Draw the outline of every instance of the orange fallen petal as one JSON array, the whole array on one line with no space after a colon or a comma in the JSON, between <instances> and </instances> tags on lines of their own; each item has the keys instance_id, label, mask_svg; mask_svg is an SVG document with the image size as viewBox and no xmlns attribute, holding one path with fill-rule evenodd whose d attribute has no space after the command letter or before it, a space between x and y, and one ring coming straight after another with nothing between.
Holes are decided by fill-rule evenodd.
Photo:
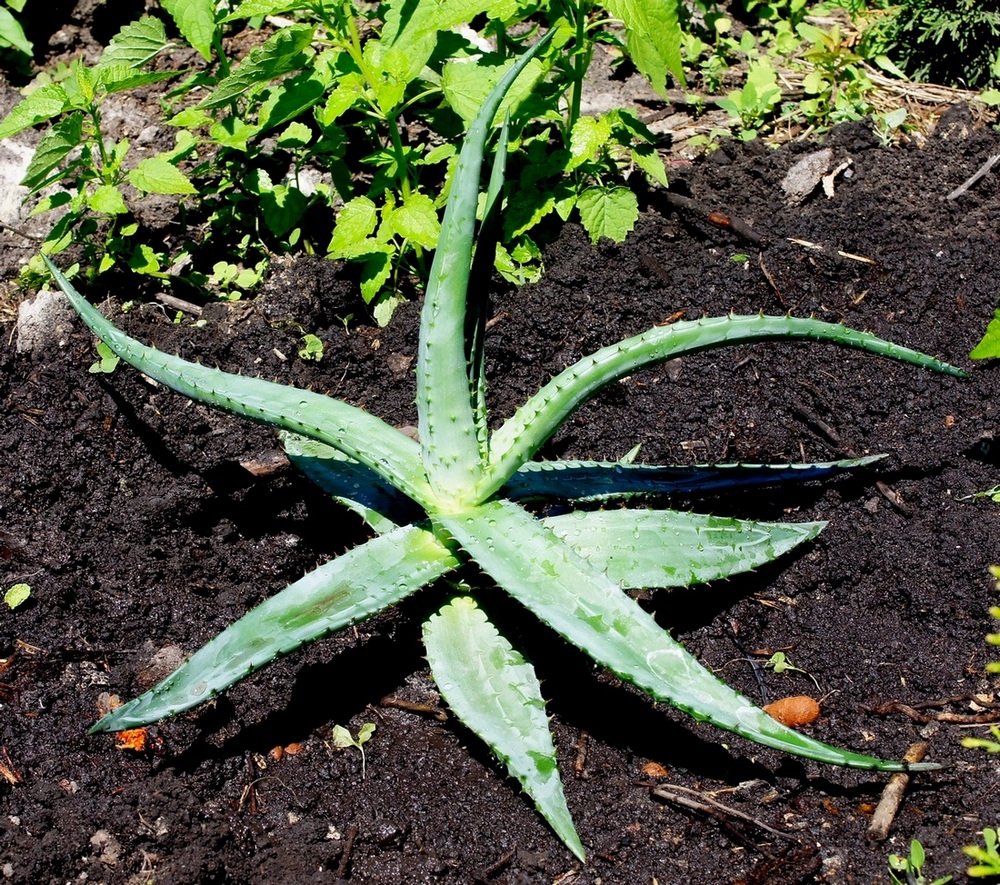
<instances>
[{"instance_id":1,"label":"orange fallen petal","mask_svg":"<svg viewBox=\"0 0 1000 885\"><path fill-rule=\"evenodd\" d=\"M116 748L123 750L130 750L138 752L144 751L147 747L148 735L148 729L144 728L129 729L118 732L116 736Z\"/></svg>"},{"instance_id":2,"label":"orange fallen petal","mask_svg":"<svg viewBox=\"0 0 1000 885\"><path fill-rule=\"evenodd\" d=\"M655 762L648 762L641 768L644 774L650 777L668 777L669 773L663 766Z\"/></svg>"},{"instance_id":3,"label":"orange fallen petal","mask_svg":"<svg viewBox=\"0 0 1000 885\"><path fill-rule=\"evenodd\" d=\"M795 727L809 724L815 721L820 713L820 706L816 700L808 696L794 696L780 699L770 704L766 705L763 709L776 720L786 726Z\"/></svg>"}]
</instances>

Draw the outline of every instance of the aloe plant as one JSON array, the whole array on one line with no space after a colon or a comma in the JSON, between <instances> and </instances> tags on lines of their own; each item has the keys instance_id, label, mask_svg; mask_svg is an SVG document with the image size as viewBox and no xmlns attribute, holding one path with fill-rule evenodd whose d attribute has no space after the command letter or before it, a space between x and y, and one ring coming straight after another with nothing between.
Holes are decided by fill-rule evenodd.
<instances>
[{"instance_id":1,"label":"aloe plant","mask_svg":"<svg viewBox=\"0 0 1000 885\"><path fill-rule=\"evenodd\" d=\"M603 501L817 477L868 464L873 458L792 466L734 465L692 468L605 462L531 460L567 417L600 387L650 364L725 345L781 338L819 339L855 347L956 376L962 372L933 358L841 326L785 316L729 316L661 326L599 350L554 377L492 434L488 429L483 355L484 317L479 302L467 303L476 237L481 165L501 99L530 57L530 51L500 79L467 133L456 170L423 306L416 374L419 442L355 406L322 395L201 366L143 345L109 323L49 261L53 276L89 328L122 360L181 394L280 429L289 458L319 485L368 520L373 539L330 561L265 601L206 644L162 683L102 718L91 731L102 732L137 727L194 707L280 655L377 613L436 580L450 581L455 596L427 620L423 631L431 672L444 698L461 721L483 738L521 784L566 846L581 860L585 854L566 804L538 678L531 664L500 634L475 596L472 564L567 640L649 696L759 743L822 762L887 771L936 767L885 761L826 745L777 722L702 666L626 592L629 588L677 586L720 578L764 564L817 535L824 523L762 523L653 508L581 509L540 519L527 507L534 500ZM502 195L507 132L501 127L479 231L479 255L487 254ZM461 567L466 581L448 576Z\"/></svg>"}]
</instances>

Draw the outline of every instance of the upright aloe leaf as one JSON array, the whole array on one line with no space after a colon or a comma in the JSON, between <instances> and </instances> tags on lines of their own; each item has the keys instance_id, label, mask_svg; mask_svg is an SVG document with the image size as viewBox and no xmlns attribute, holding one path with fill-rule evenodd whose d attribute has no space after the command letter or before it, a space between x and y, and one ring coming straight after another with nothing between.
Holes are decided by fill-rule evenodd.
<instances>
[{"instance_id":1,"label":"upright aloe leaf","mask_svg":"<svg viewBox=\"0 0 1000 885\"><path fill-rule=\"evenodd\" d=\"M479 197L480 170L491 123L504 94L527 63L548 41L543 38L508 70L483 104L467 134L455 170L422 311L417 366L417 401L419 430L424 460L430 480L442 503L467 503L483 472L468 371L465 332L467 295Z\"/></svg>"},{"instance_id":2,"label":"upright aloe leaf","mask_svg":"<svg viewBox=\"0 0 1000 885\"><path fill-rule=\"evenodd\" d=\"M564 842L581 861L585 859L584 851L566 804L540 686L532 666L500 635L471 598L458 596L425 623L423 633L432 672L443 697L459 718L491 747L536 803L539 810Z\"/></svg>"},{"instance_id":3,"label":"upright aloe leaf","mask_svg":"<svg viewBox=\"0 0 1000 885\"><path fill-rule=\"evenodd\" d=\"M517 505L496 501L460 513L437 516L437 520L500 586L551 627L598 662L657 699L668 702L694 717L762 744L796 755L841 766L892 771L940 768L934 763L911 764L886 761L829 746L784 726L708 671L622 590Z\"/></svg>"}]
</instances>

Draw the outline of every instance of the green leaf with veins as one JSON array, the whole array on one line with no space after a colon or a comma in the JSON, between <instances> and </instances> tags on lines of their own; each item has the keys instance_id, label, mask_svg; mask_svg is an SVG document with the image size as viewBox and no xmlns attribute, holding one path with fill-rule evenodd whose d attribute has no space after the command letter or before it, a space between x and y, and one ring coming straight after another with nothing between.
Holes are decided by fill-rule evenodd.
<instances>
[{"instance_id":1,"label":"green leaf with veins","mask_svg":"<svg viewBox=\"0 0 1000 885\"><path fill-rule=\"evenodd\" d=\"M638 201L634 193L627 187L588 187L581 192L576 202L582 223L593 243L597 243L602 237L607 237L616 242L622 242L638 220Z\"/></svg>"},{"instance_id":2,"label":"green leaf with veins","mask_svg":"<svg viewBox=\"0 0 1000 885\"><path fill-rule=\"evenodd\" d=\"M607 499L816 477L867 465L871 459L798 466L723 465L701 469L609 462L533 462L536 452L578 408L604 386L645 367L684 355L737 343L793 338L827 340L961 377L961 371L925 355L840 326L786 316L720 317L657 327L592 353L555 376L495 431L488 432L482 355L485 315L468 297L480 196L481 166L497 107L519 72L546 43L544 38L501 78L478 110L459 155L424 300L416 365L419 442L360 408L320 394L194 364L142 344L115 327L81 296L46 256L47 267L87 325L119 358L186 397L281 429L290 458L322 487L369 522L377 536L321 566L263 602L208 642L163 682L101 719L94 732L137 727L192 708L279 656L385 609L463 565L477 564L493 582L595 660L655 698L759 743L822 762L887 771L929 769L937 765L889 762L826 745L777 722L706 669L622 588L671 586L720 578L769 562L818 534L823 525L758 523L658 509L585 510L539 519L518 502L527 499ZM540 688L532 667L499 632L475 601L476 588L450 585L460 594L426 622L424 634L433 676L458 717L485 740L524 787L568 849L582 859L583 850L564 800ZM341 212L342 231L333 236L341 253L373 239L379 215L373 202L355 198ZM508 134L503 128L485 204L498 209ZM619 232L627 225L606 207L594 207L596 230Z\"/></svg>"},{"instance_id":3,"label":"green leaf with veins","mask_svg":"<svg viewBox=\"0 0 1000 885\"><path fill-rule=\"evenodd\" d=\"M132 68L141 67L169 45L163 24L159 19L147 15L132 23L125 25L111 40L103 52L98 64L98 69L121 65Z\"/></svg>"},{"instance_id":4,"label":"green leaf with veins","mask_svg":"<svg viewBox=\"0 0 1000 885\"><path fill-rule=\"evenodd\" d=\"M316 28L310 25L296 25L279 30L260 46L252 50L234 71L220 81L213 92L196 106L202 110L225 106L284 74L290 73L303 67L306 59L305 52L309 48Z\"/></svg>"},{"instance_id":5,"label":"green leaf with veins","mask_svg":"<svg viewBox=\"0 0 1000 885\"><path fill-rule=\"evenodd\" d=\"M196 49L206 62L211 62L213 41L216 34L215 11L217 5L215 0L161 0L162 7L173 19L179 31L195 50Z\"/></svg>"},{"instance_id":6,"label":"green leaf with veins","mask_svg":"<svg viewBox=\"0 0 1000 885\"><path fill-rule=\"evenodd\" d=\"M134 169L129 171L128 178L131 184L139 190L149 193L172 195L195 194L197 190L185 174L163 156L156 156L142 160Z\"/></svg>"},{"instance_id":7,"label":"green leaf with veins","mask_svg":"<svg viewBox=\"0 0 1000 885\"><path fill-rule=\"evenodd\" d=\"M57 83L40 87L16 104L0 124L0 139L5 139L35 125L56 117L70 108L70 98L65 88Z\"/></svg>"},{"instance_id":8,"label":"green leaf with veins","mask_svg":"<svg viewBox=\"0 0 1000 885\"><path fill-rule=\"evenodd\" d=\"M677 13L680 5L666 0L602 0L602 5L614 16L622 21L626 28L626 45L631 59L640 72L647 77L654 89L665 98L667 93L666 74L671 72L683 86L684 78L681 56L681 32Z\"/></svg>"}]
</instances>

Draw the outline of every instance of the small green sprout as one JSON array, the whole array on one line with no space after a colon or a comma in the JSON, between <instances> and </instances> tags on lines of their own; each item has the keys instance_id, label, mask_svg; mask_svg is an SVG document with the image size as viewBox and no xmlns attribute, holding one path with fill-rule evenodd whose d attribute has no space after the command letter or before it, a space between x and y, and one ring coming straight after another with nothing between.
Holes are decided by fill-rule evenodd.
<instances>
[{"instance_id":1,"label":"small green sprout","mask_svg":"<svg viewBox=\"0 0 1000 885\"><path fill-rule=\"evenodd\" d=\"M303 345L298 352L298 356L304 360L318 362L322 360L324 349L324 345L321 339L312 334L305 334L302 338Z\"/></svg>"},{"instance_id":2,"label":"small green sprout","mask_svg":"<svg viewBox=\"0 0 1000 885\"><path fill-rule=\"evenodd\" d=\"M963 847L963 852L977 862L966 870L970 877L980 878L1000 875L1000 853L998 853L998 834L996 829L990 828L985 828L982 832L985 848L976 845Z\"/></svg>"},{"instance_id":3,"label":"small green sprout","mask_svg":"<svg viewBox=\"0 0 1000 885\"><path fill-rule=\"evenodd\" d=\"M791 662L784 652L778 651L773 654L764 665L767 668L772 668L776 675L787 671L801 673L809 677L819 690L819 685L814 676L803 669L798 667Z\"/></svg>"},{"instance_id":4,"label":"small green sprout","mask_svg":"<svg viewBox=\"0 0 1000 885\"><path fill-rule=\"evenodd\" d=\"M986 498L995 503L1000 503L1000 482L991 488L983 491L975 492L969 495L958 498L958 500L968 500Z\"/></svg>"},{"instance_id":5,"label":"small green sprout","mask_svg":"<svg viewBox=\"0 0 1000 885\"><path fill-rule=\"evenodd\" d=\"M24 603L30 597L31 591L31 587L26 583L16 583L9 588L4 595L4 601L8 607L12 610Z\"/></svg>"},{"instance_id":6,"label":"small green sprout","mask_svg":"<svg viewBox=\"0 0 1000 885\"><path fill-rule=\"evenodd\" d=\"M120 358L104 341L98 341L96 348L99 358L89 368L89 372L93 374L111 374L120 362Z\"/></svg>"},{"instance_id":7,"label":"small green sprout","mask_svg":"<svg viewBox=\"0 0 1000 885\"><path fill-rule=\"evenodd\" d=\"M924 849L919 840L913 839L910 845L910 850L907 857L903 857L893 854L889 855L890 878L893 885L944 885L953 879L951 875L939 878L931 882L924 876L923 871L926 857ZM897 877L896 872L905 873L904 878Z\"/></svg>"},{"instance_id":8,"label":"small green sprout","mask_svg":"<svg viewBox=\"0 0 1000 885\"><path fill-rule=\"evenodd\" d=\"M369 722L363 724L359 730L356 738L352 737L348 729L343 726L337 725L333 726L332 735L334 746L340 749L346 749L353 746L358 749L361 755L362 763L362 780L366 778L366 759L363 745L370 739L376 728L374 723Z\"/></svg>"}]
</instances>

